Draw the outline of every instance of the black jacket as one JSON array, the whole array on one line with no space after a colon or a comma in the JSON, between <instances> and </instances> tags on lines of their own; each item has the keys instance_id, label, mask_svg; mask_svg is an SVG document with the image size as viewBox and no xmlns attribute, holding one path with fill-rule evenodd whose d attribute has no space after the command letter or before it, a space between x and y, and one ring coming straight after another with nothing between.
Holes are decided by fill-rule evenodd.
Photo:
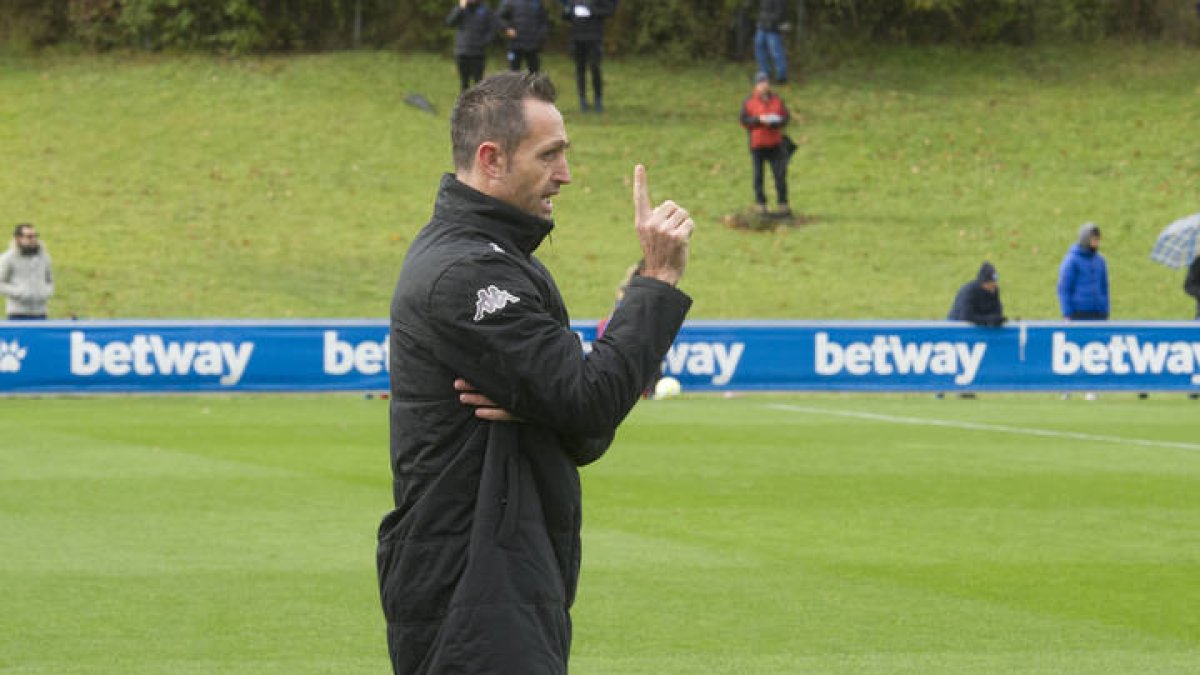
<instances>
[{"instance_id":1,"label":"black jacket","mask_svg":"<svg viewBox=\"0 0 1200 675\"><path fill-rule=\"evenodd\" d=\"M554 225L480 193L448 175L443 178L432 219L409 247L392 302L390 345L391 393L391 460L396 508L380 524L377 564L390 651L396 673L566 673L571 636L569 609L575 596L580 560L581 494L577 467L598 459L661 362L685 316L691 300L675 288L652 279L635 278L602 337L585 357L552 277L532 253ZM452 386L456 376L467 379L523 423L491 423L478 420L471 409L459 403Z\"/></svg>"},{"instance_id":2,"label":"black jacket","mask_svg":"<svg viewBox=\"0 0 1200 675\"><path fill-rule=\"evenodd\" d=\"M1001 326L1005 321L1003 309L998 290L994 293L987 291L978 280L972 280L961 287L957 293L947 318L951 320L966 321L984 326Z\"/></svg>"},{"instance_id":3,"label":"black jacket","mask_svg":"<svg viewBox=\"0 0 1200 675\"><path fill-rule=\"evenodd\" d=\"M516 37L511 39L509 46L513 49L532 51L540 50L545 42L548 26L548 14L543 4L543 0L504 0L497 13L505 29L516 29Z\"/></svg>"},{"instance_id":4,"label":"black jacket","mask_svg":"<svg viewBox=\"0 0 1200 675\"><path fill-rule=\"evenodd\" d=\"M757 17L757 27L766 31L776 32L780 30L780 26L784 20L786 8L786 4L785 0L760 0L758 16Z\"/></svg>"},{"instance_id":5,"label":"black jacket","mask_svg":"<svg viewBox=\"0 0 1200 675\"><path fill-rule=\"evenodd\" d=\"M562 18L570 23L570 39L574 42L600 42L603 38L603 27L604 21L615 13L617 0L564 0ZM586 17L579 17L576 7L585 8L590 15Z\"/></svg>"},{"instance_id":6,"label":"black jacket","mask_svg":"<svg viewBox=\"0 0 1200 675\"><path fill-rule=\"evenodd\" d=\"M1184 285L1184 289L1186 293L1196 298L1197 303L1196 318L1200 320L1200 254L1190 264Z\"/></svg>"},{"instance_id":7,"label":"black jacket","mask_svg":"<svg viewBox=\"0 0 1200 675\"><path fill-rule=\"evenodd\" d=\"M485 56L488 47L494 38L500 27L499 21L495 13L483 2L471 3L464 9L456 5L446 18L447 25L457 28L454 51L454 56Z\"/></svg>"}]
</instances>

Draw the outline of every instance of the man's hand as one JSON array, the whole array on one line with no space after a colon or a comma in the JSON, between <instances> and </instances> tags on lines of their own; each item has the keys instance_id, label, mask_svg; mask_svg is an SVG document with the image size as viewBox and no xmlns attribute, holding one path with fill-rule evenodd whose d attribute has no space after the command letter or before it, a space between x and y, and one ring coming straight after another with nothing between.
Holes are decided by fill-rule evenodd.
<instances>
[{"instance_id":1,"label":"man's hand","mask_svg":"<svg viewBox=\"0 0 1200 675\"><path fill-rule=\"evenodd\" d=\"M689 254L689 240L695 225L687 211L668 199L654 209L650 203L645 166L638 164L634 170L633 196L635 212L635 226L646 264L642 276L652 277L673 285L677 284L686 267Z\"/></svg>"},{"instance_id":2,"label":"man's hand","mask_svg":"<svg viewBox=\"0 0 1200 675\"><path fill-rule=\"evenodd\" d=\"M487 396L477 391L473 385L461 378L454 380L454 388L459 394L459 401L465 405L475 407L475 416L484 420L500 422L518 422L522 420L501 408Z\"/></svg>"},{"instance_id":3,"label":"man's hand","mask_svg":"<svg viewBox=\"0 0 1200 675\"><path fill-rule=\"evenodd\" d=\"M510 27L505 30L505 34L507 38L512 39L516 38L517 32L515 29Z\"/></svg>"}]
</instances>

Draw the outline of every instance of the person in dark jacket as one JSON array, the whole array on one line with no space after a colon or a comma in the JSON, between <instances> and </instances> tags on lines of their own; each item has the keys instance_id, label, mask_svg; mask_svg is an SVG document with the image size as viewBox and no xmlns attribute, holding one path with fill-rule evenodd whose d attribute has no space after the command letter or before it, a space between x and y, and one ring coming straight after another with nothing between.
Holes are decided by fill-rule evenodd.
<instances>
[{"instance_id":1,"label":"person in dark jacket","mask_svg":"<svg viewBox=\"0 0 1200 675\"><path fill-rule=\"evenodd\" d=\"M603 112L603 80L601 66L603 51L603 29L605 20L615 12L617 4L616 0L562 0L563 8L562 18L569 22L570 30L571 53L575 63L576 83L581 110L586 113L592 110L598 113ZM593 98L590 105L587 96L586 78L589 71L592 79Z\"/></svg>"},{"instance_id":2,"label":"person in dark jacket","mask_svg":"<svg viewBox=\"0 0 1200 675\"><path fill-rule=\"evenodd\" d=\"M1196 319L1200 319L1200 255L1197 255L1192 261L1189 267L1184 284L1184 291L1189 295L1196 299Z\"/></svg>"},{"instance_id":3,"label":"person in dark jacket","mask_svg":"<svg viewBox=\"0 0 1200 675\"><path fill-rule=\"evenodd\" d=\"M1057 287L1057 291L1063 318L1070 320L1107 320L1110 314L1109 283L1106 260L1099 252L1101 237L1100 228L1092 223L1086 223L1080 229L1077 243L1073 244L1061 263Z\"/></svg>"},{"instance_id":4,"label":"person in dark jacket","mask_svg":"<svg viewBox=\"0 0 1200 675\"><path fill-rule=\"evenodd\" d=\"M785 84L788 79L788 67L787 56L781 34L781 27L785 22L786 0L759 0L759 8L754 39L755 55L759 70L769 74L774 73L776 83Z\"/></svg>"},{"instance_id":5,"label":"person in dark jacket","mask_svg":"<svg viewBox=\"0 0 1200 675\"><path fill-rule=\"evenodd\" d=\"M460 96L450 119L455 172L442 177L431 219L408 249L393 296L390 322L391 462L395 508L380 523L377 554L378 577L392 665L396 673L485 673L566 674L572 634L570 615L580 568L581 491L578 468L599 459L671 345L692 301L675 287L686 267L693 221L685 210L670 201L651 207L644 166L634 167L634 226L647 264L631 281L604 334L585 357L553 278L533 253L553 228L552 200L571 179L566 154L568 140L550 80L543 75L509 71L488 77Z\"/></svg>"},{"instance_id":6,"label":"person in dark jacket","mask_svg":"<svg viewBox=\"0 0 1200 675\"><path fill-rule=\"evenodd\" d=\"M509 40L508 61L511 70L520 70L523 63L530 72L538 72L540 68L540 56L548 31L548 15L541 0L503 0L498 11L505 35Z\"/></svg>"},{"instance_id":7,"label":"person in dark jacket","mask_svg":"<svg viewBox=\"0 0 1200 675\"><path fill-rule=\"evenodd\" d=\"M783 128L790 122L790 115L782 99L772 91L768 75L762 71L756 75L754 90L741 105L740 122L747 131L753 170L752 182L757 211L767 214L767 200L764 187L764 164L768 164L772 171L778 205L778 216L791 216L787 184L788 154L784 145Z\"/></svg>"},{"instance_id":8,"label":"person in dark jacket","mask_svg":"<svg viewBox=\"0 0 1200 675\"><path fill-rule=\"evenodd\" d=\"M446 24L457 29L455 41L454 53L460 79L460 91L464 91L472 84L477 83L482 79L486 62L486 52L499 29L499 21L495 14L483 0L459 0L447 17Z\"/></svg>"},{"instance_id":9,"label":"person in dark jacket","mask_svg":"<svg viewBox=\"0 0 1200 675\"><path fill-rule=\"evenodd\" d=\"M1006 320L999 294L998 277L995 267L989 262L985 261L981 266L975 279L963 285L957 293L947 317L948 320L967 321L980 326L997 327L1002 325Z\"/></svg>"}]
</instances>

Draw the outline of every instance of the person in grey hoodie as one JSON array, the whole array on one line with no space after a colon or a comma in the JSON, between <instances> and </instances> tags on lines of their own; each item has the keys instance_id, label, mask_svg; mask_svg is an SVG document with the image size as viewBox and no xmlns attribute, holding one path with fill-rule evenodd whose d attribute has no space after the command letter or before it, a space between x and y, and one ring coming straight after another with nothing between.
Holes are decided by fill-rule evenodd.
<instances>
[{"instance_id":1,"label":"person in grey hoodie","mask_svg":"<svg viewBox=\"0 0 1200 675\"><path fill-rule=\"evenodd\" d=\"M500 24L496 15L483 0L458 0L457 4L447 17L446 24L457 29L455 41L454 53L460 79L460 91L464 91L471 85L479 82L483 77L487 49L499 30Z\"/></svg>"},{"instance_id":2,"label":"person in grey hoodie","mask_svg":"<svg viewBox=\"0 0 1200 675\"><path fill-rule=\"evenodd\" d=\"M1110 314L1109 281L1106 260L1099 252L1101 237L1100 228L1091 222L1084 224L1080 229L1077 243L1073 244L1061 263L1057 287L1062 315L1065 320L1107 320Z\"/></svg>"},{"instance_id":3,"label":"person in grey hoodie","mask_svg":"<svg viewBox=\"0 0 1200 675\"><path fill-rule=\"evenodd\" d=\"M6 252L0 255L0 292L7 297L7 315L9 320L34 320L47 318L47 302L54 292L54 286L50 257L45 246L40 244L38 233L32 224L22 223L15 228L13 241Z\"/></svg>"}]
</instances>

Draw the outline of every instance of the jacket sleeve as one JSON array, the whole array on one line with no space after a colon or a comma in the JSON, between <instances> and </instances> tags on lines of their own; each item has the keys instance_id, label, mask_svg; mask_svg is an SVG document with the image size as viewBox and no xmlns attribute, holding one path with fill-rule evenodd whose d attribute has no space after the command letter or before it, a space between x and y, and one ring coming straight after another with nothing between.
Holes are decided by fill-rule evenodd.
<instances>
[{"instance_id":1,"label":"jacket sleeve","mask_svg":"<svg viewBox=\"0 0 1200 675\"><path fill-rule=\"evenodd\" d=\"M740 122L745 129L750 129L759 124L758 117L749 113L748 105L749 99L748 97L743 103L741 107L740 118Z\"/></svg>"},{"instance_id":2,"label":"jacket sleeve","mask_svg":"<svg viewBox=\"0 0 1200 675\"><path fill-rule=\"evenodd\" d=\"M436 282L427 302L438 344L433 348L438 359L506 410L528 422L549 427L565 437L580 439L610 436L639 398L644 385L656 373L690 306L690 299L675 288L652 279L636 278L629 285L624 299L612 317L603 337L594 343L590 354L584 355L577 335L554 317L538 283L505 253L487 253L449 267ZM579 461L596 449L579 441Z\"/></svg>"},{"instance_id":3,"label":"jacket sleeve","mask_svg":"<svg viewBox=\"0 0 1200 675\"><path fill-rule=\"evenodd\" d=\"M465 14L465 10L462 8L456 5L447 16L446 23L448 26L457 28L462 24Z\"/></svg>"},{"instance_id":4,"label":"jacket sleeve","mask_svg":"<svg viewBox=\"0 0 1200 675\"><path fill-rule=\"evenodd\" d=\"M1184 289L1186 293L1200 300L1200 254L1192 261L1184 283Z\"/></svg>"},{"instance_id":5,"label":"jacket sleeve","mask_svg":"<svg viewBox=\"0 0 1200 675\"><path fill-rule=\"evenodd\" d=\"M44 278L40 280L40 283L35 284L31 292L35 301L40 302L44 302L53 296L54 290L54 283L50 259L48 254L45 255L45 271Z\"/></svg>"},{"instance_id":6,"label":"jacket sleeve","mask_svg":"<svg viewBox=\"0 0 1200 675\"><path fill-rule=\"evenodd\" d=\"M20 290L16 284L12 283L12 267L8 255L0 255L0 295L16 299L20 292Z\"/></svg>"},{"instance_id":7,"label":"jacket sleeve","mask_svg":"<svg viewBox=\"0 0 1200 675\"><path fill-rule=\"evenodd\" d=\"M1059 275L1057 285L1057 292L1060 306L1063 317L1069 317L1073 312L1073 308L1071 302L1072 291L1074 287L1076 274L1072 256L1069 252L1064 258L1060 266Z\"/></svg>"}]
</instances>

